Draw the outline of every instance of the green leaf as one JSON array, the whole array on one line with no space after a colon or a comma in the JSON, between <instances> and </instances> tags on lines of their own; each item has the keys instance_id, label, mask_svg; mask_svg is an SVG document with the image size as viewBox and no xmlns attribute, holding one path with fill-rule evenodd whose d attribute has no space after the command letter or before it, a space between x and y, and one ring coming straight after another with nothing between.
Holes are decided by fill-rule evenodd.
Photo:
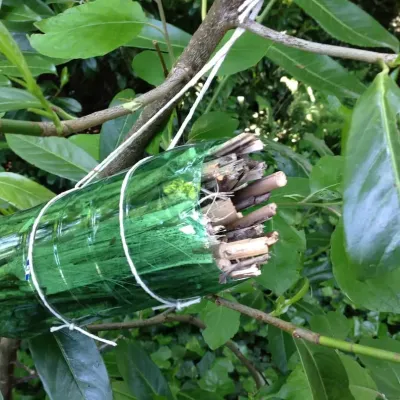
<instances>
[{"instance_id":1,"label":"green leaf","mask_svg":"<svg viewBox=\"0 0 400 400\"><path fill-rule=\"evenodd\" d=\"M0 112L5 112L15 110L31 108L41 108L41 104L38 99L29 92L25 90L12 87L2 87L0 91Z\"/></svg>"},{"instance_id":2,"label":"green leaf","mask_svg":"<svg viewBox=\"0 0 400 400\"><path fill-rule=\"evenodd\" d=\"M29 345L32 356L34 360L36 369L40 377L44 387L49 397L53 400L65 400L67 394L68 399L81 400L88 400L97 399L112 400L112 392L107 372L99 351L94 340L75 331L63 330L65 331L52 334L41 335L30 340Z\"/></svg>"},{"instance_id":3,"label":"green leaf","mask_svg":"<svg viewBox=\"0 0 400 400\"><path fill-rule=\"evenodd\" d=\"M69 137L69 141L73 143L81 148L90 155L94 159L98 161L100 157L100 135L96 134L80 134Z\"/></svg>"},{"instance_id":4,"label":"green leaf","mask_svg":"<svg viewBox=\"0 0 400 400\"><path fill-rule=\"evenodd\" d=\"M113 399L116 400L137 400L138 398L132 395L130 392L128 385L123 381L114 381L113 383L112 381Z\"/></svg>"},{"instance_id":5,"label":"green leaf","mask_svg":"<svg viewBox=\"0 0 400 400\"><path fill-rule=\"evenodd\" d=\"M117 362L119 370L131 393L137 398L141 400L152 400L158 396L167 399L174 399L167 382L159 369L139 344L135 342L119 341L116 351L117 355Z\"/></svg>"},{"instance_id":6,"label":"green leaf","mask_svg":"<svg viewBox=\"0 0 400 400\"><path fill-rule=\"evenodd\" d=\"M2 393L0 391L0 400L4 400Z\"/></svg>"},{"instance_id":7,"label":"green leaf","mask_svg":"<svg viewBox=\"0 0 400 400\"><path fill-rule=\"evenodd\" d=\"M288 378L286 382L280 389L278 393L276 394L276 398L288 400L313 400L314 398L312 394L308 380L304 370L301 365L297 365L295 369L291 373Z\"/></svg>"},{"instance_id":8,"label":"green leaf","mask_svg":"<svg viewBox=\"0 0 400 400\"><path fill-rule=\"evenodd\" d=\"M400 312L400 300L397 295L398 287L392 292L400 277L399 261L400 257L400 237L398 233L400 224L400 135L397 117L400 105L400 90L385 73L380 73L356 105L347 142L344 174L343 219L344 224L346 257L336 256L335 274L341 287L347 295L360 305L377 310L396 312ZM383 298L393 298L391 302L383 301ZM343 268L349 269L345 275ZM382 296L382 301L377 300Z\"/></svg>"},{"instance_id":9,"label":"green leaf","mask_svg":"<svg viewBox=\"0 0 400 400\"><path fill-rule=\"evenodd\" d=\"M228 138L232 137L239 124L239 121L228 114L224 112L218 111L213 111L215 112L210 112L199 117L194 123L188 137L189 141L213 140L217 139Z\"/></svg>"},{"instance_id":10,"label":"green leaf","mask_svg":"<svg viewBox=\"0 0 400 400\"><path fill-rule=\"evenodd\" d=\"M67 58L89 58L104 55L125 44L140 32L146 19L139 3L128 0L97 0L79 6L70 8L58 15L39 22L35 24L44 34L33 34L30 38L31 45L39 52L50 57Z\"/></svg>"},{"instance_id":11,"label":"green leaf","mask_svg":"<svg viewBox=\"0 0 400 400\"><path fill-rule=\"evenodd\" d=\"M177 399L180 400L223 400L223 397L219 396L219 395L206 390L196 389L192 389L194 390L187 390L179 391L177 394Z\"/></svg>"},{"instance_id":12,"label":"green leaf","mask_svg":"<svg viewBox=\"0 0 400 400\"><path fill-rule=\"evenodd\" d=\"M270 46L266 53L266 57L287 71L296 79L314 88L336 96L341 99L346 98L358 98L366 88L360 81L337 62L328 56L315 54L277 44L270 42Z\"/></svg>"},{"instance_id":13,"label":"green leaf","mask_svg":"<svg viewBox=\"0 0 400 400\"><path fill-rule=\"evenodd\" d=\"M333 156L334 154L331 149L327 146L324 140L318 138L314 135L310 133L305 133L303 139L305 141L309 143L313 148L320 156L321 157L328 155Z\"/></svg>"},{"instance_id":14,"label":"green leaf","mask_svg":"<svg viewBox=\"0 0 400 400\"><path fill-rule=\"evenodd\" d=\"M300 231L288 224L282 216L278 214L267 223L266 231L278 231L280 236L279 241L272 247L272 258L263 266L261 276L256 279L260 284L277 294L281 295L295 283L300 277L299 272L302 266L301 253L305 251L306 247L306 241L304 231Z\"/></svg>"},{"instance_id":15,"label":"green leaf","mask_svg":"<svg viewBox=\"0 0 400 400\"><path fill-rule=\"evenodd\" d=\"M375 383L369 374L367 370L359 365L354 359L347 355L339 353L339 356L346 371L349 379L349 387L352 394L355 400L375 400L378 398L384 398L378 391Z\"/></svg>"},{"instance_id":16,"label":"green leaf","mask_svg":"<svg viewBox=\"0 0 400 400\"><path fill-rule=\"evenodd\" d=\"M346 339L350 331L351 327L351 323L344 315L337 312L330 311L325 315L315 315L311 317L310 321L310 325L312 330L325 336L327 336L342 340Z\"/></svg>"},{"instance_id":17,"label":"green leaf","mask_svg":"<svg viewBox=\"0 0 400 400\"><path fill-rule=\"evenodd\" d=\"M0 199L10 204L20 210L27 209L49 200L56 195L46 188L39 184L21 175L9 172L0 172Z\"/></svg>"},{"instance_id":18,"label":"green leaf","mask_svg":"<svg viewBox=\"0 0 400 400\"><path fill-rule=\"evenodd\" d=\"M371 373L374 380L378 387L379 391L383 393L388 399L396 399L400 398L400 364L392 362L380 360L378 359L362 355L360 355L361 362L366 366ZM400 342L389 338L373 339L368 339L366 338L361 340L360 344L393 352L400 353Z\"/></svg>"},{"instance_id":19,"label":"green leaf","mask_svg":"<svg viewBox=\"0 0 400 400\"><path fill-rule=\"evenodd\" d=\"M7 87L11 86L11 82L8 78L3 75L0 75L0 87Z\"/></svg>"},{"instance_id":20,"label":"green leaf","mask_svg":"<svg viewBox=\"0 0 400 400\"><path fill-rule=\"evenodd\" d=\"M279 188L275 190L271 193L270 201L276 202L280 208L286 205L290 205L300 202L309 196L310 192L309 185L309 179L305 178L295 177L289 177L286 186Z\"/></svg>"},{"instance_id":21,"label":"green leaf","mask_svg":"<svg viewBox=\"0 0 400 400\"><path fill-rule=\"evenodd\" d=\"M104 159L114 150L119 146L136 121L139 115L139 112L135 112L109 121L103 124L100 134L100 159ZM125 89L117 94L110 103L109 107L112 107L120 105L132 100L135 96L135 92L131 89Z\"/></svg>"},{"instance_id":22,"label":"green leaf","mask_svg":"<svg viewBox=\"0 0 400 400\"><path fill-rule=\"evenodd\" d=\"M12 150L23 159L39 168L55 175L69 179L73 181L78 181L97 165L97 162L86 152L65 138L55 137L40 137L6 134L7 142Z\"/></svg>"},{"instance_id":23,"label":"green leaf","mask_svg":"<svg viewBox=\"0 0 400 400\"><path fill-rule=\"evenodd\" d=\"M168 50L163 29L162 22L156 19L148 18L139 34L125 45L126 46L136 47L141 48L154 50L154 46L153 41L156 41L163 52ZM172 48L182 52L186 47L191 39L191 35L176 27L170 24L167 24L167 29Z\"/></svg>"},{"instance_id":24,"label":"green leaf","mask_svg":"<svg viewBox=\"0 0 400 400\"><path fill-rule=\"evenodd\" d=\"M287 374L289 371L288 362L291 356L296 350L296 348L292 338L289 334L274 326L270 325L268 327L268 350L271 354L273 363L283 374Z\"/></svg>"},{"instance_id":25,"label":"green leaf","mask_svg":"<svg viewBox=\"0 0 400 400\"><path fill-rule=\"evenodd\" d=\"M33 76L38 76L47 73L52 74L56 74L56 69L55 65L54 60L48 58L41 55L29 52L24 52L26 53L22 53L27 65ZM10 76L20 77L24 77L19 68L18 68L12 63L8 60L0 60L0 74L4 74Z\"/></svg>"},{"instance_id":26,"label":"green leaf","mask_svg":"<svg viewBox=\"0 0 400 400\"><path fill-rule=\"evenodd\" d=\"M372 47L386 47L391 48L394 52L398 52L399 48L399 41L372 17L353 3L347 0L294 0L304 11L314 18L323 29L335 38L344 42L359 46Z\"/></svg>"},{"instance_id":27,"label":"green leaf","mask_svg":"<svg viewBox=\"0 0 400 400\"><path fill-rule=\"evenodd\" d=\"M37 87L36 83L30 71L26 61L17 43L13 38L4 25L0 21L0 51L12 64L18 68L21 74L24 78L27 84L29 89L33 90Z\"/></svg>"},{"instance_id":28,"label":"green leaf","mask_svg":"<svg viewBox=\"0 0 400 400\"><path fill-rule=\"evenodd\" d=\"M245 32L234 44L228 53L221 67L218 72L218 76L232 75L252 67L258 63L264 56L269 46L268 41L250 32ZM229 32L224 36L217 49L218 50L229 40L233 33Z\"/></svg>"},{"instance_id":29,"label":"green leaf","mask_svg":"<svg viewBox=\"0 0 400 400\"><path fill-rule=\"evenodd\" d=\"M343 292L355 305L376 311L400 313L400 300L398 295L398 291L400 286L400 270L396 270L367 280L359 280L357 276L358 265L357 265L349 259L345 245L343 226L341 222L336 228L332 236L331 243L331 257L334 275L339 286Z\"/></svg>"},{"instance_id":30,"label":"green leaf","mask_svg":"<svg viewBox=\"0 0 400 400\"><path fill-rule=\"evenodd\" d=\"M218 306L212 303L209 303L204 311L203 318L206 328L202 332L205 341L213 351L214 350L223 345L237 333L240 325L240 314L233 310Z\"/></svg>"},{"instance_id":31,"label":"green leaf","mask_svg":"<svg viewBox=\"0 0 400 400\"><path fill-rule=\"evenodd\" d=\"M294 176L305 177L309 176L312 168L312 166L308 159L298 153L295 153L290 147L276 142L272 140L264 139L263 140L266 144L266 150L270 153L272 157L275 161L277 165L278 169L284 172L289 176Z\"/></svg>"},{"instance_id":32,"label":"green leaf","mask_svg":"<svg viewBox=\"0 0 400 400\"><path fill-rule=\"evenodd\" d=\"M155 51L146 51L148 50L142 52L135 56L132 62L132 67L136 75L150 84L156 86L160 85L165 79L164 71L159 57ZM168 55L164 55L164 61L169 71L172 65L170 59Z\"/></svg>"},{"instance_id":33,"label":"green leaf","mask_svg":"<svg viewBox=\"0 0 400 400\"><path fill-rule=\"evenodd\" d=\"M344 163L344 157L338 156L325 156L318 160L317 164L313 168L310 177L310 189L313 194L313 198L318 197L318 199L333 200L341 197Z\"/></svg>"},{"instance_id":34,"label":"green leaf","mask_svg":"<svg viewBox=\"0 0 400 400\"><path fill-rule=\"evenodd\" d=\"M312 392L312 400L354 400L349 388L349 380L345 369L339 357L334 350L327 349L315 350L319 348L303 340L296 340L295 343L297 347L304 370Z\"/></svg>"}]
</instances>

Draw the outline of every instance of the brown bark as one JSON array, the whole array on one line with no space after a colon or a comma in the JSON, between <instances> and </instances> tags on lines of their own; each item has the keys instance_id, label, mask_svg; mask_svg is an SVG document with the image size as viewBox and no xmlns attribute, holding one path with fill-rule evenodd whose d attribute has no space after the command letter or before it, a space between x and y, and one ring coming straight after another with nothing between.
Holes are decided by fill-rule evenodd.
<instances>
[{"instance_id":1,"label":"brown bark","mask_svg":"<svg viewBox=\"0 0 400 400\"><path fill-rule=\"evenodd\" d=\"M5 400L11 400L13 379L14 363L19 343L19 341L15 339L4 338L0 338L0 390Z\"/></svg>"},{"instance_id":2,"label":"brown bark","mask_svg":"<svg viewBox=\"0 0 400 400\"><path fill-rule=\"evenodd\" d=\"M178 60L166 81L172 80L178 74L186 73L187 78L186 82L182 82L174 87L164 98L159 100L144 108L143 112L127 136L127 139L139 129L179 91L206 63L227 31L235 27L238 14L237 9L244 0L216 0L210 9L205 19L193 36L190 42ZM136 162L141 159L145 148L152 138L159 130L169 116L174 107L174 104L162 114L152 126L147 129L112 163L103 171L102 176L112 175L132 165Z\"/></svg>"}]
</instances>

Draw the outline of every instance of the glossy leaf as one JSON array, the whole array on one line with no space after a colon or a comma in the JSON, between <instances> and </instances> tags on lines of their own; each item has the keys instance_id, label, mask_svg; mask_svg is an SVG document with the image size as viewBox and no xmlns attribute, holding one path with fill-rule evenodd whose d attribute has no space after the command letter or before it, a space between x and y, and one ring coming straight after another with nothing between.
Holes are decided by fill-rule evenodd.
<instances>
[{"instance_id":1,"label":"glossy leaf","mask_svg":"<svg viewBox=\"0 0 400 400\"><path fill-rule=\"evenodd\" d=\"M160 85L165 79L165 75L160 59L158 55L155 51L146 51L148 50L142 52L135 56L132 62L132 67L136 75L150 84L156 86ZM168 70L170 70L172 64L170 59L168 55L164 55L164 61Z\"/></svg>"},{"instance_id":2,"label":"glossy leaf","mask_svg":"<svg viewBox=\"0 0 400 400\"><path fill-rule=\"evenodd\" d=\"M277 394L276 398L288 400L314 400L308 380L303 368L301 365L297 365L295 369L291 373L288 378L286 382L281 388Z\"/></svg>"},{"instance_id":3,"label":"glossy leaf","mask_svg":"<svg viewBox=\"0 0 400 400\"><path fill-rule=\"evenodd\" d=\"M270 44L263 38L249 32L245 32L235 43L230 50L218 72L218 76L232 75L256 65L264 56ZM231 31L224 36L217 49L221 48L230 38L233 35Z\"/></svg>"},{"instance_id":4,"label":"glossy leaf","mask_svg":"<svg viewBox=\"0 0 400 400\"><path fill-rule=\"evenodd\" d=\"M334 350L326 349L317 350L318 348L303 340L296 340L295 342L299 353L301 362L305 371L312 393L312 400L354 400L349 388L349 380L345 369L339 357Z\"/></svg>"},{"instance_id":5,"label":"glossy leaf","mask_svg":"<svg viewBox=\"0 0 400 400\"><path fill-rule=\"evenodd\" d=\"M177 393L177 399L180 400L223 400L223 397L215 393L209 391L198 389L195 389L191 390L184 390Z\"/></svg>"},{"instance_id":6,"label":"glossy leaf","mask_svg":"<svg viewBox=\"0 0 400 400\"><path fill-rule=\"evenodd\" d=\"M139 344L135 342L120 341L116 350L117 354L117 362L119 370L125 382L129 388L131 393L137 398L143 400L150 400L157 398L174 399L167 382L159 369Z\"/></svg>"},{"instance_id":7,"label":"glossy leaf","mask_svg":"<svg viewBox=\"0 0 400 400\"><path fill-rule=\"evenodd\" d=\"M262 267L262 275L256 279L261 285L279 295L283 294L287 290L300 278L299 272L302 266L301 258L301 254L306 248L306 243L304 231L299 231L288 223L281 215L278 214L267 223L266 231L270 232L275 230L279 232L280 238L278 242L272 247L272 258Z\"/></svg>"},{"instance_id":8,"label":"glossy leaf","mask_svg":"<svg viewBox=\"0 0 400 400\"><path fill-rule=\"evenodd\" d=\"M310 177L310 189L314 198L329 200L333 200L341 196L344 164L344 157L338 156L325 156L318 160L317 164L313 168Z\"/></svg>"},{"instance_id":9,"label":"glossy leaf","mask_svg":"<svg viewBox=\"0 0 400 400\"><path fill-rule=\"evenodd\" d=\"M213 111L215 112L210 112L199 117L194 123L188 137L189 141L213 140L218 139L228 138L232 137L239 124L239 121L228 114L224 112L218 111Z\"/></svg>"},{"instance_id":10,"label":"glossy leaf","mask_svg":"<svg viewBox=\"0 0 400 400\"><path fill-rule=\"evenodd\" d=\"M36 23L36 26L45 34L34 34L29 38L33 47L42 54L52 57L65 58L89 58L106 54L126 43L140 32L146 19L139 3L128 0L98 0L70 8L58 15Z\"/></svg>"},{"instance_id":11,"label":"glossy leaf","mask_svg":"<svg viewBox=\"0 0 400 400\"><path fill-rule=\"evenodd\" d=\"M5 112L15 110L25 109L30 108L40 108L41 104L38 99L29 92L25 90L12 87L2 87L0 91L0 112Z\"/></svg>"},{"instance_id":12,"label":"glossy leaf","mask_svg":"<svg viewBox=\"0 0 400 400\"><path fill-rule=\"evenodd\" d=\"M315 54L277 44L270 42L270 46L266 53L266 57L290 73L293 77L302 82L309 85L315 89L334 95L341 99L344 98L358 98L366 88L360 81L337 62L328 56Z\"/></svg>"},{"instance_id":13,"label":"glossy leaf","mask_svg":"<svg viewBox=\"0 0 400 400\"><path fill-rule=\"evenodd\" d=\"M400 300L398 296L398 289L400 286L400 269L369 279L363 280L359 280L357 273L359 265L352 261L347 254L348 251L345 245L344 236L343 225L339 224L336 228L331 240L331 257L335 279L343 293L357 306L381 312L389 312L400 313Z\"/></svg>"},{"instance_id":14,"label":"glossy leaf","mask_svg":"<svg viewBox=\"0 0 400 400\"><path fill-rule=\"evenodd\" d=\"M288 363L291 356L296 350L296 348L292 338L289 334L274 326L270 325L268 328L268 351L271 353L272 361L276 367L278 367L283 374L287 374L289 370Z\"/></svg>"},{"instance_id":15,"label":"glossy leaf","mask_svg":"<svg viewBox=\"0 0 400 400\"><path fill-rule=\"evenodd\" d=\"M162 51L167 51L167 46L163 29L162 22L156 19L148 18L144 24L141 31L135 38L128 42L125 46L129 46L154 50L154 46L153 41L156 41ZM170 24L167 24L167 28L170 41L173 48L178 51L183 51L191 39L191 35L176 27Z\"/></svg>"},{"instance_id":16,"label":"glossy leaf","mask_svg":"<svg viewBox=\"0 0 400 400\"><path fill-rule=\"evenodd\" d=\"M357 363L354 359L347 355L339 353L340 359L347 373L349 380L349 387L352 394L355 400L375 400L378 398L383 398L383 396L378 392L377 387L374 381L371 377L367 370Z\"/></svg>"},{"instance_id":17,"label":"glossy leaf","mask_svg":"<svg viewBox=\"0 0 400 400\"><path fill-rule=\"evenodd\" d=\"M206 328L202 332L204 339L211 349L214 350L223 345L237 333L240 323L240 314L236 311L219 306L212 303L209 303L204 311L203 318Z\"/></svg>"},{"instance_id":18,"label":"glossy leaf","mask_svg":"<svg viewBox=\"0 0 400 400\"><path fill-rule=\"evenodd\" d=\"M18 68L18 69L28 85L28 88L32 89L36 87L36 83L31 73L23 55L17 43L0 20L0 51L7 59L11 63Z\"/></svg>"},{"instance_id":19,"label":"glossy leaf","mask_svg":"<svg viewBox=\"0 0 400 400\"><path fill-rule=\"evenodd\" d=\"M322 157L328 155L329 155L333 156L334 154L331 149L327 146L324 140L318 138L314 135L310 133L305 133L303 140L309 143L314 150Z\"/></svg>"},{"instance_id":20,"label":"glossy leaf","mask_svg":"<svg viewBox=\"0 0 400 400\"><path fill-rule=\"evenodd\" d=\"M137 400L138 398L132 394L131 393L128 386L127 385L124 381L114 381L113 383L112 381L113 399L116 400Z\"/></svg>"},{"instance_id":21,"label":"glossy leaf","mask_svg":"<svg viewBox=\"0 0 400 400\"><path fill-rule=\"evenodd\" d=\"M313 315L310 321L310 325L312 330L325 336L327 336L342 340L346 339L350 331L351 327L351 322L343 315L336 312L330 311L325 315Z\"/></svg>"},{"instance_id":22,"label":"glossy leaf","mask_svg":"<svg viewBox=\"0 0 400 400\"><path fill-rule=\"evenodd\" d=\"M18 155L26 161L48 172L74 181L78 181L97 165L97 162L86 152L65 138L55 137L40 137L6 134L7 142L12 150Z\"/></svg>"},{"instance_id":23,"label":"glossy leaf","mask_svg":"<svg viewBox=\"0 0 400 400\"><path fill-rule=\"evenodd\" d=\"M103 124L100 134L100 158L103 159L107 157L115 148L119 146L136 121L139 115L139 112L135 112L109 121ZM125 89L117 94L110 103L109 107L113 107L132 100L135 96L135 92L130 89Z\"/></svg>"},{"instance_id":24,"label":"glossy leaf","mask_svg":"<svg viewBox=\"0 0 400 400\"><path fill-rule=\"evenodd\" d=\"M94 159L98 161L100 157L100 135L96 134L80 134L69 137L69 141L73 143L81 148L90 155Z\"/></svg>"},{"instance_id":25,"label":"glossy leaf","mask_svg":"<svg viewBox=\"0 0 400 400\"><path fill-rule=\"evenodd\" d=\"M296 203L299 203L303 200L310 195L309 179L305 178L295 177L289 177L286 186L274 190L271 194L270 201L277 203L278 207L291 206Z\"/></svg>"},{"instance_id":26,"label":"glossy leaf","mask_svg":"<svg viewBox=\"0 0 400 400\"><path fill-rule=\"evenodd\" d=\"M398 52L399 48L399 41L372 17L352 2L347 0L294 0L300 7L314 19L318 22L321 27L336 39L358 46L373 47L386 47L391 48L394 52Z\"/></svg>"},{"instance_id":27,"label":"glossy leaf","mask_svg":"<svg viewBox=\"0 0 400 400\"><path fill-rule=\"evenodd\" d=\"M309 176L312 168L312 166L308 159L300 154L295 152L289 147L271 140L264 139L268 153L270 153L272 158L274 159L277 164L278 169L286 173L286 175L291 176L305 177Z\"/></svg>"},{"instance_id":28,"label":"glossy leaf","mask_svg":"<svg viewBox=\"0 0 400 400\"><path fill-rule=\"evenodd\" d=\"M54 61L51 59L38 54L27 52L23 54L29 69L33 76L38 76L47 73L52 74L56 74L56 69ZM0 60L0 74L4 74L9 76L22 77L24 76L19 69L8 60Z\"/></svg>"},{"instance_id":29,"label":"glossy leaf","mask_svg":"<svg viewBox=\"0 0 400 400\"><path fill-rule=\"evenodd\" d=\"M400 134L397 122L397 115L400 105L400 90L385 73L380 73L356 105L347 142L344 176L344 196L343 217L345 236L345 246L348 260L336 263L336 274L340 274L341 287L351 298L357 291L358 304L371 308L372 298L366 293L377 292L373 297L387 297L390 293L394 301L390 302L378 301L373 309L396 312L400 310L400 301L396 296L397 288L393 293L388 287L381 293L385 281L391 286L400 278L399 260L400 256L400 237L399 233L400 219ZM351 268L346 278L342 268ZM343 283L352 291L348 292L343 288ZM366 302L360 301L363 297Z\"/></svg>"},{"instance_id":30,"label":"glossy leaf","mask_svg":"<svg viewBox=\"0 0 400 400\"><path fill-rule=\"evenodd\" d=\"M380 392L381 392L389 399L396 399L400 398L400 363L385 361L363 355L359 355L362 362L371 373L374 380ZM375 339L369 339L365 338L360 341L360 344L394 352L400 354L400 342L389 338Z\"/></svg>"},{"instance_id":31,"label":"glossy leaf","mask_svg":"<svg viewBox=\"0 0 400 400\"><path fill-rule=\"evenodd\" d=\"M110 384L106 369L96 344L93 339L87 337L76 331L72 332L65 330L54 334L48 334L36 337L29 341L29 345L35 364L36 369L40 377L44 387L48 395L51 400L63 400L67 397L76 400L88 400L97 399L112 400L112 393Z\"/></svg>"},{"instance_id":32,"label":"glossy leaf","mask_svg":"<svg viewBox=\"0 0 400 400\"><path fill-rule=\"evenodd\" d=\"M56 195L46 188L39 184L21 175L9 172L0 172L0 200L6 202L20 210L27 209L47 201Z\"/></svg>"}]
</instances>

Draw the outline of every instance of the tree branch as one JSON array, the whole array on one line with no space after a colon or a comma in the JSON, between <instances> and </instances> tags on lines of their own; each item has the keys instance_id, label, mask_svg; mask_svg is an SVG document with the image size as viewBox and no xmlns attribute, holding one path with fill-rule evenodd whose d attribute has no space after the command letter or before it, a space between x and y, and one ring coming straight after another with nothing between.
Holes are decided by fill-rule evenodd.
<instances>
[{"instance_id":1,"label":"tree branch","mask_svg":"<svg viewBox=\"0 0 400 400\"><path fill-rule=\"evenodd\" d=\"M170 309L165 312L154 317L144 320L138 320L125 323L116 323L92 325L87 327L88 330L97 332L100 331L104 331L139 328L152 326L169 322L179 322L188 323L197 327L202 330L206 329L206 325L201 320L190 315L172 315L169 313L175 309ZM264 377L251 362L244 355L233 341L231 340L225 343L225 346L230 349L248 370L256 384L257 388L264 386L266 382Z\"/></svg>"},{"instance_id":2,"label":"tree branch","mask_svg":"<svg viewBox=\"0 0 400 400\"><path fill-rule=\"evenodd\" d=\"M369 63L377 63L382 61L388 64L392 62L397 58L396 54L381 53L351 48L316 43L301 39L279 32L273 30L257 22L248 20L239 25L244 29L264 38L283 45L313 53L354 60L363 61Z\"/></svg>"},{"instance_id":3,"label":"tree branch","mask_svg":"<svg viewBox=\"0 0 400 400\"><path fill-rule=\"evenodd\" d=\"M19 345L19 341L15 339L4 338L0 338L0 392L3 396L5 400L11 399L11 393L13 382L13 373L17 351Z\"/></svg>"},{"instance_id":4,"label":"tree branch","mask_svg":"<svg viewBox=\"0 0 400 400\"><path fill-rule=\"evenodd\" d=\"M188 80L194 76L206 63L227 31L235 27L238 15L238 7L242 4L244 0L216 0L211 7L206 17L192 37L187 47L179 58L166 81L173 79L177 71L181 70L186 71ZM166 121L177 104L172 104L157 120L152 126L143 131L129 147L112 163L103 171L102 175L107 176L112 175L132 165L141 159L145 148L155 134L159 132ZM142 113L128 134L125 140L131 136L138 130L159 110L164 107L172 97L176 95L186 82L181 82L162 99L153 103L144 109Z\"/></svg>"},{"instance_id":5,"label":"tree branch","mask_svg":"<svg viewBox=\"0 0 400 400\"><path fill-rule=\"evenodd\" d=\"M68 136L74 133L85 131L87 129L104 123L108 121L128 114L140 108L148 105L166 96L178 86L186 79L186 72L181 68L176 70L173 77L154 89L136 98L132 101L118 106L95 112L86 116L71 120L61 121L62 131L62 136ZM14 120L4 119L0 119L0 133L13 133L38 136L59 136L56 127L52 122L37 122Z\"/></svg>"},{"instance_id":6,"label":"tree branch","mask_svg":"<svg viewBox=\"0 0 400 400\"><path fill-rule=\"evenodd\" d=\"M376 348L361 345L324 336L304 328L298 327L291 323L272 316L268 314L241 304L232 302L216 296L214 298L216 304L229 308L251 317L252 318L274 326L288 333L295 339L302 339L311 343L344 351L368 356L383 360L400 363L400 354Z\"/></svg>"}]
</instances>

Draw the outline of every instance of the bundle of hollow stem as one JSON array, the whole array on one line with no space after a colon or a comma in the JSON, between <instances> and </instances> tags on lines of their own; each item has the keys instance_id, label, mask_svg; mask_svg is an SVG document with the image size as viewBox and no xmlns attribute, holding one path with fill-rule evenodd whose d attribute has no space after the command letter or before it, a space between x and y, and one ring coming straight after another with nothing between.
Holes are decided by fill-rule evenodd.
<instances>
[{"instance_id":1,"label":"bundle of hollow stem","mask_svg":"<svg viewBox=\"0 0 400 400\"><path fill-rule=\"evenodd\" d=\"M270 258L269 249L278 239L278 232L264 233L264 223L276 213L276 204L261 205L269 199L271 191L286 184L286 177L281 171L265 177L266 163L252 159L250 155L263 149L263 143L253 135L245 133L223 143L205 143L178 148L151 159L136 170L130 179L124 195L124 226L129 253L142 280L156 295L169 300L181 300L218 292L238 283L242 279L259 275L261 266ZM41 219L35 238L33 257L36 275L48 302L60 313L73 322L83 326L97 320L125 314L158 305L158 301L145 292L137 283L127 262L120 237L119 208L121 186L125 172L94 183L59 200L49 208ZM28 240L33 223L41 206L0 219L0 336L27 337L46 331L50 326L59 323L38 299L37 292L25 270Z\"/></svg>"}]
</instances>

